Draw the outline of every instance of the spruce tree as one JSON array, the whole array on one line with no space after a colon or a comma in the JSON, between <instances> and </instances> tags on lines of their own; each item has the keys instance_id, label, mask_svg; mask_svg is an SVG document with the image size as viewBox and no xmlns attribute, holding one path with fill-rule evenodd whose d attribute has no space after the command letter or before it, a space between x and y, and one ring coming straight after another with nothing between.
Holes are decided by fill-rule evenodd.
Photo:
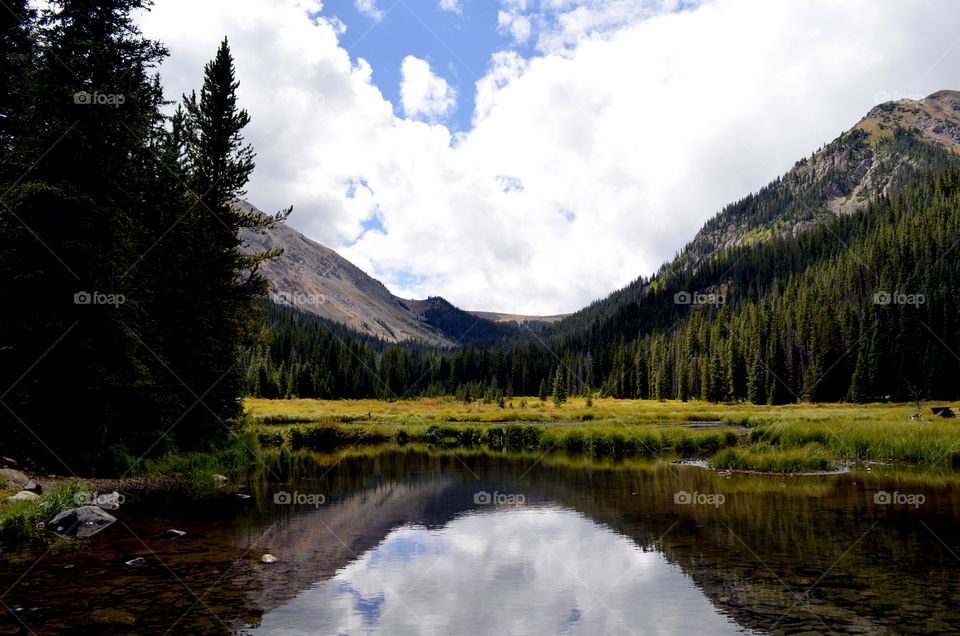
<instances>
[{"instance_id":1,"label":"spruce tree","mask_svg":"<svg viewBox=\"0 0 960 636\"><path fill-rule=\"evenodd\" d=\"M189 446L198 446L225 435L232 419L240 414L240 376L237 366L240 349L254 343L253 336L257 333L258 301L267 291L267 282L258 272L259 263L279 255L276 251L243 256L238 250L243 229L259 230L271 227L289 214L289 209L270 217L241 207L238 202L245 194L245 186L255 165L253 148L244 142L242 132L251 119L247 111L239 107L237 93L238 83L228 41L224 38L213 60L205 66L203 84L199 97L194 93L184 98L183 132L185 169L192 198L189 214L192 227L190 243L183 248L191 256L190 269L197 274L188 282L189 296L195 300L193 321L185 326L184 345L176 357L179 371L191 392L201 395L203 408L194 409L178 437Z\"/></svg>"}]
</instances>

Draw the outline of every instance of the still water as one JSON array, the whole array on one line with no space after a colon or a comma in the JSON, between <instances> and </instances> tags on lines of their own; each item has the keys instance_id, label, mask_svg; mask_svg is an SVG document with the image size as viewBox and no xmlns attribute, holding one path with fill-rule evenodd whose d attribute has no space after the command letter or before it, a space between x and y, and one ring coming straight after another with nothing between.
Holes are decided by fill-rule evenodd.
<instances>
[{"instance_id":1,"label":"still water","mask_svg":"<svg viewBox=\"0 0 960 636\"><path fill-rule=\"evenodd\" d=\"M337 454L273 454L243 488L191 494L163 491L134 496L116 514L119 522L90 539L5 548L0 557L0 634L490 634L667 634L960 633L960 513L960 474L951 470L856 466L849 474L812 477L723 476L700 468L659 463L594 463L575 458L389 446ZM175 540L164 535L171 527L188 533ZM144 557L143 566L124 565L135 557ZM266 553L278 557L275 563L261 562Z\"/></svg>"}]
</instances>

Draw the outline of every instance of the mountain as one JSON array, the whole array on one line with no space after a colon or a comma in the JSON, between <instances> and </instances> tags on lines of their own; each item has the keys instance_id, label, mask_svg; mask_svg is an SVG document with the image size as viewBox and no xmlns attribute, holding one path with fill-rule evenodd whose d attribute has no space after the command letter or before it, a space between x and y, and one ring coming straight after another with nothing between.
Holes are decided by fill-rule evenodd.
<instances>
[{"instance_id":1,"label":"mountain","mask_svg":"<svg viewBox=\"0 0 960 636\"><path fill-rule=\"evenodd\" d=\"M242 249L245 253L281 249L284 253L275 260L262 265L260 270L270 283L270 297L275 303L304 311L346 326L361 334L394 343L412 342L445 347L467 343L488 342L517 333L516 326L495 321L460 310L439 296L421 300L403 299L393 295L385 286L332 250L308 238L285 224L279 224L276 228L263 232L244 231ZM240 207L255 212L255 207L246 202L239 202Z\"/></svg>"},{"instance_id":2,"label":"mountain","mask_svg":"<svg viewBox=\"0 0 960 636\"><path fill-rule=\"evenodd\" d=\"M706 223L672 266L698 266L718 250L795 232L839 213L847 213L862 209L877 195L901 189L925 174L949 162L951 155L960 151L960 91L941 90L921 100L906 99L884 103L875 107L851 129L809 157L798 161L790 171L756 193L728 206Z\"/></svg>"},{"instance_id":3,"label":"mountain","mask_svg":"<svg viewBox=\"0 0 960 636\"><path fill-rule=\"evenodd\" d=\"M363 366L353 351L341 351L328 362L302 351L326 352L332 338L321 330L282 322L284 346L258 351L248 364L250 385L263 394L338 397L393 395L455 395L463 399L540 395L559 385L569 395L598 391L613 397L778 403L797 401L952 399L960 398L954 351L960 351L960 167L957 92L941 91L921 100L880 104L848 131L757 192L720 210L676 258L651 277L644 277L569 316L539 329L489 344L446 351L363 349ZM368 377L374 371L371 385L334 386L335 379ZM296 365L287 364L287 350L299 353Z\"/></svg>"},{"instance_id":4,"label":"mountain","mask_svg":"<svg viewBox=\"0 0 960 636\"><path fill-rule=\"evenodd\" d=\"M900 191L928 175L960 162L960 91L940 90L921 100L902 99L877 105L850 129L809 157L799 160L791 170L758 191L726 206L706 223L673 261L667 263L651 278L642 277L571 315L560 324L560 329L568 331L593 330L604 333L603 320L622 322L626 310L651 288L655 289L672 274L689 274L703 267L723 251L781 237L795 236L836 216L862 210L879 195ZM715 280L712 285L722 285L725 281ZM704 291L698 288L686 291Z\"/></svg>"}]
</instances>

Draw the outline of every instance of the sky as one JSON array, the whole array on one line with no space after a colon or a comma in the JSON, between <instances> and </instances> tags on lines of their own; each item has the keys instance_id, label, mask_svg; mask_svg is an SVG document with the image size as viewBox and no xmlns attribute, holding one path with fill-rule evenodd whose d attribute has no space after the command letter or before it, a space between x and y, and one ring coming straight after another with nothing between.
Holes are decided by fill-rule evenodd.
<instances>
[{"instance_id":1,"label":"sky","mask_svg":"<svg viewBox=\"0 0 960 636\"><path fill-rule=\"evenodd\" d=\"M893 99L917 99L943 88L960 88L960 12L951 0L344 0L160 0L137 20L145 34L166 44L172 53L159 70L169 100L200 87L203 67L226 35L236 61L240 101L253 118L244 135L259 154L246 198L267 213L293 204L289 225L344 256L404 298L440 295L464 309L533 314L569 313L653 271L691 240L700 226L726 204L753 192L856 123L875 104Z\"/></svg>"}]
</instances>

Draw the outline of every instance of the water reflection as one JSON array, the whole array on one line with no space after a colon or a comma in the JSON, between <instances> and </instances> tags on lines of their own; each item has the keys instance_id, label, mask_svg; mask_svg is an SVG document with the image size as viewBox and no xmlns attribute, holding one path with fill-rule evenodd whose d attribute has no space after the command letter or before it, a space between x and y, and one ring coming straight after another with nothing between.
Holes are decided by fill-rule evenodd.
<instances>
[{"instance_id":1,"label":"water reflection","mask_svg":"<svg viewBox=\"0 0 960 636\"><path fill-rule=\"evenodd\" d=\"M92 539L0 551L0 634L252 633L580 633L720 633L741 628L766 633L960 633L960 580L955 576L960 550L960 472L950 469L875 467L842 475L799 478L747 476L722 477L713 471L646 462L594 463L578 458L394 446L322 455L309 453L268 455L270 469L248 480L249 500L224 490L206 494L161 493L134 497L116 513L119 521ZM278 505L273 496L280 490L324 495L323 505ZM523 494L524 506L496 506L477 501L479 491ZM923 505L876 504L878 492L924 494ZM676 493L724 494L723 505L680 504ZM169 527L187 531L183 538L169 539ZM279 556L278 563L260 563L266 552ZM123 565L137 556L147 560L141 567ZM281 475L282 483L268 481L268 474Z\"/></svg>"},{"instance_id":2,"label":"water reflection","mask_svg":"<svg viewBox=\"0 0 960 636\"><path fill-rule=\"evenodd\" d=\"M257 634L302 634L306 625L315 634L622 634L741 633L731 619L719 613L680 568L667 562L660 553L640 550L632 541L573 511L547 506L462 514L439 529L410 524L391 531L381 543L339 571L332 579L317 584L264 616Z\"/></svg>"}]
</instances>

